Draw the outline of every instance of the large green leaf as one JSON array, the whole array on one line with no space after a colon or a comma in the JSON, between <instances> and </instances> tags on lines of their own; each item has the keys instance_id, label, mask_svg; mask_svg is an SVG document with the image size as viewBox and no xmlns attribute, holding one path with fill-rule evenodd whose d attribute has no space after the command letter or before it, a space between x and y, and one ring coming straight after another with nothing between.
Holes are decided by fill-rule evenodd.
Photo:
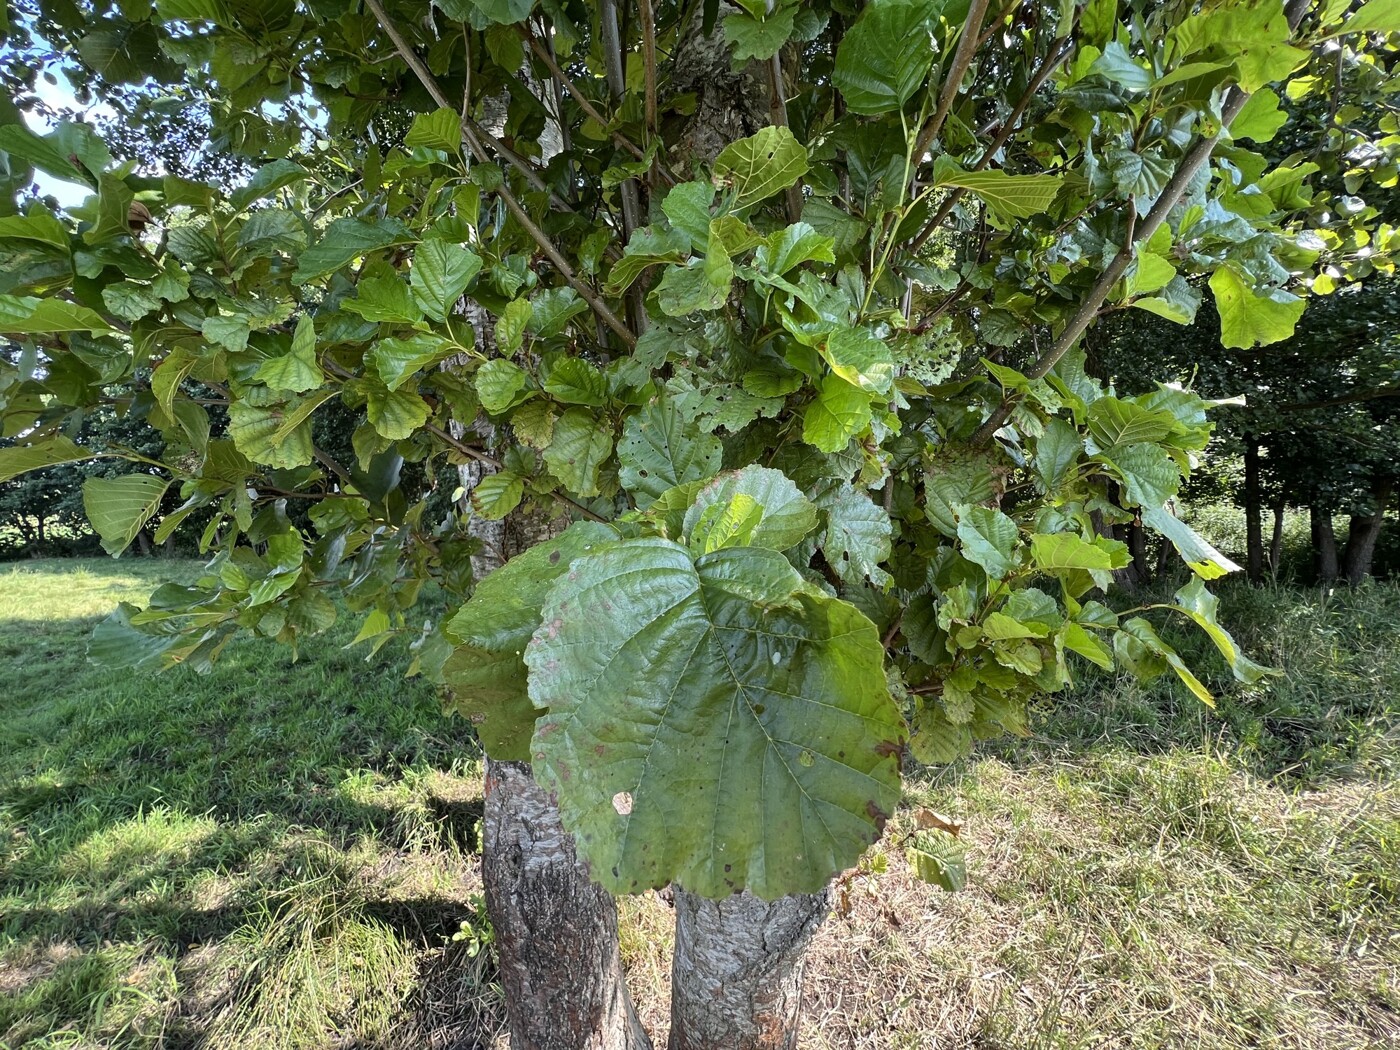
<instances>
[{"instance_id":1,"label":"large green leaf","mask_svg":"<svg viewBox=\"0 0 1400 1050\"><path fill-rule=\"evenodd\" d=\"M692 420L687 419L670 399L661 399L644 407L628 417L617 448L620 483L633 495L638 507L644 509L666 490L683 483L710 478L720 470L722 459L722 444L716 436L701 432Z\"/></svg>"},{"instance_id":2,"label":"large green leaf","mask_svg":"<svg viewBox=\"0 0 1400 1050\"><path fill-rule=\"evenodd\" d=\"M410 281L415 299L428 315L439 322L445 320L482 267L482 259L476 254L461 245L431 238L421 243L414 252Z\"/></svg>"},{"instance_id":3,"label":"large green leaf","mask_svg":"<svg viewBox=\"0 0 1400 1050\"><path fill-rule=\"evenodd\" d=\"M84 482L82 491L84 509L105 550L115 558L129 546L143 526L157 512L162 497L170 484L170 479L137 473L122 475L113 478L91 477Z\"/></svg>"},{"instance_id":4,"label":"large green leaf","mask_svg":"<svg viewBox=\"0 0 1400 1050\"><path fill-rule=\"evenodd\" d=\"M1141 516L1144 525L1162 535L1173 544L1191 569L1200 577L1207 580L1218 578L1232 572L1240 571L1240 566L1233 562L1162 505L1142 507Z\"/></svg>"},{"instance_id":5,"label":"large green leaf","mask_svg":"<svg viewBox=\"0 0 1400 1050\"><path fill-rule=\"evenodd\" d=\"M396 390L418 372L439 362L453 352L453 346L440 336L424 333L419 333L407 338L395 338L383 339L376 343L367 356L367 362L373 367L389 390Z\"/></svg>"},{"instance_id":6,"label":"large green leaf","mask_svg":"<svg viewBox=\"0 0 1400 1050\"><path fill-rule=\"evenodd\" d=\"M745 499L748 506L757 507L759 512L752 533L748 536L747 545L782 551L795 546L817 525L817 509L780 470L759 466L750 466L739 470L726 472L698 490L695 500L684 517L684 534L691 538L703 520L730 507L738 499Z\"/></svg>"},{"instance_id":7,"label":"large green leaf","mask_svg":"<svg viewBox=\"0 0 1400 1050\"><path fill-rule=\"evenodd\" d=\"M963 545L962 552L966 558L982 567L992 579L1001 579L1016 565L1013 551L1018 535L1017 526L1008 516L997 510L981 507L970 507L959 517L957 534Z\"/></svg>"},{"instance_id":8,"label":"large green leaf","mask_svg":"<svg viewBox=\"0 0 1400 1050\"><path fill-rule=\"evenodd\" d=\"M356 219L344 218L335 221L327 228L320 240L301 254L293 280L304 283L333 272L366 254L392 245L409 243L413 238L407 228L395 220L386 220L373 224Z\"/></svg>"},{"instance_id":9,"label":"large green leaf","mask_svg":"<svg viewBox=\"0 0 1400 1050\"><path fill-rule=\"evenodd\" d=\"M818 397L807 406L803 416L803 441L826 453L833 453L845 449L851 438L858 434L871 423L871 408L869 395L836 374L825 377Z\"/></svg>"},{"instance_id":10,"label":"large green leaf","mask_svg":"<svg viewBox=\"0 0 1400 1050\"><path fill-rule=\"evenodd\" d=\"M759 202L795 184L809 169L808 152L787 127L769 126L752 136L733 142L720 153L713 164L716 177L727 180L734 190L736 206L742 208Z\"/></svg>"},{"instance_id":11,"label":"large green leaf","mask_svg":"<svg viewBox=\"0 0 1400 1050\"><path fill-rule=\"evenodd\" d=\"M405 145L411 147L425 147L456 154L462 145L462 117L450 108L443 107L434 111L416 115L404 140Z\"/></svg>"},{"instance_id":12,"label":"large green leaf","mask_svg":"<svg viewBox=\"0 0 1400 1050\"><path fill-rule=\"evenodd\" d=\"M1004 219L1028 218L1047 211L1059 191L1061 181L1058 175L1011 175L996 169L971 172L959 171L952 164L935 169L939 185L960 187L976 194Z\"/></svg>"},{"instance_id":13,"label":"large green leaf","mask_svg":"<svg viewBox=\"0 0 1400 1050\"><path fill-rule=\"evenodd\" d=\"M111 327L99 314L89 308L63 300L0 295L0 333L16 335L36 335L88 331L109 331Z\"/></svg>"},{"instance_id":14,"label":"large green leaf","mask_svg":"<svg viewBox=\"0 0 1400 1050\"><path fill-rule=\"evenodd\" d=\"M914 95L927 77L936 53L931 28L938 11L943 5L942 0L875 0L865 6L856 23L841 37L831 81L844 98L849 111L864 115L876 115L897 110Z\"/></svg>"},{"instance_id":15,"label":"large green leaf","mask_svg":"<svg viewBox=\"0 0 1400 1050\"><path fill-rule=\"evenodd\" d=\"M1304 300L1285 292L1274 291L1258 296L1233 267L1227 265L1217 269L1209 280L1220 317L1222 344L1227 347L1247 349L1257 344L1266 345L1291 337L1305 307Z\"/></svg>"},{"instance_id":16,"label":"large green leaf","mask_svg":"<svg viewBox=\"0 0 1400 1050\"><path fill-rule=\"evenodd\" d=\"M778 552L757 548L726 548L693 561L687 549L663 539L639 539L579 558L551 590L539 627L526 650L530 697L546 713L538 722L531 748L536 776L559 800L561 813L595 879L614 893L636 892L673 882L704 897L723 898L743 888L769 900L793 892L816 892L875 841L898 799L902 719L884 683L882 647L875 626L852 606L817 591Z\"/></svg>"},{"instance_id":17,"label":"large green leaf","mask_svg":"<svg viewBox=\"0 0 1400 1050\"><path fill-rule=\"evenodd\" d=\"M238 399L230 404L228 431L237 449L252 461L280 468L291 468L308 464L313 461L314 451L309 420L316 408L336 394L336 389L324 389L281 405L263 408Z\"/></svg>"},{"instance_id":18,"label":"large green leaf","mask_svg":"<svg viewBox=\"0 0 1400 1050\"><path fill-rule=\"evenodd\" d=\"M1278 669L1263 667L1245 656L1232 636L1219 624L1217 616L1218 599L1207 590L1199 577L1192 577L1189 583L1175 593L1177 603L1173 608L1189 617L1206 633L1225 659L1236 679L1247 684L1253 684L1265 676L1282 674Z\"/></svg>"},{"instance_id":19,"label":"large green leaf","mask_svg":"<svg viewBox=\"0 0 1400 1050\"><path fill-rule=\"evenodd\" d=\"M257 370L254 377L275 390L302 393L320 386L324 381L324 375L317 362L316 351L316 335L310 314L303 313L298 320L288 353L265 361Z\"/></svg>"},{"instance_id":20,"label":"large green leaf","mask_svg":"<svg viewBox=\"0 0 1400 1050\"><path fill-rule=\"evenodd\" d=\"M823 356L836 375L869 393L884 396L888 395L893 384L895 363L888 345L865 328L842 328L832 332L820 349Z\"/></svg>"},{"instance_id":21,"label":"large green leaf","mask_svg":"<svg viewBox=\"0 0 1400 1050\"><path fill-rule=\"evenodd\" d=\"M456 648L444 668L444 678L454 694L454 707L473 722L487 754L498 760L528 760L530 733L538 713L528 698L523 654L532 634L539 626L546 596L552 583L567 571L575 558L616 541L617 533L606 525L588 521L574 523L562 535L517 555L477 584L470 599L445 626L445 632Z\"/></svg>"},{"instance_id":22,"label":"large green leaf","mask_svg":"<svg viewBox=\"0 0 1400 1050\"><path fill-rule=\"evenodd\" d=\"M551 472L572 492L583 497L599 496L599 469L613 451L613 436L603 420L586 408L576 407L569 409L556 421L551 442L543 453L544 459Z\"/></svg>"},{"instance_id":23,"label":"large green leaf","mask_svg":"<svg viewBox=\"0 0 1400 1050\"><path fill-rule=\"evenodd\" d=\"M0 448L0 483L6 482L26 472L60 464L82 461L91 458L97 453L78 445L70 439L61 435L42 440L30 445Z\"/></svg>"},{"instance_id":24,"label":"large green leaf","mask_svg":"<svg viewBox=\"0 0 1400 1050\"><path fill-rule=\"evenodd\" d=\"M859 584L868 578L875 587L883 587L890 582L890 576L881 566L891 555L892 524L888 513L871 499L870 495L846 481L817 497L816 504L826 514L826 523L819 539L819 545L827 562L842 580L851 584Z\"/></svg>"}]
</instances>

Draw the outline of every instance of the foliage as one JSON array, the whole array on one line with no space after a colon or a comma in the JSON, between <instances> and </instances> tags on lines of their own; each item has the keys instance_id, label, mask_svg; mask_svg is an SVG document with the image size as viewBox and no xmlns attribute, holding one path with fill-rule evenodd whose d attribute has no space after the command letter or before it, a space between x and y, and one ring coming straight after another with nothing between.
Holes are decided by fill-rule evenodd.
<instances>
[{"instance_id":1,"label":"foliage","mask_svg":"<svg viewBox=\"0 0 1400 1050\"><path fill-rule=\"evenodd\" d=\"M1236 693L1224 664L1209 664L1202 676L1221 687L1216 716L1167 679L1144 687L1127 677L1088 675L1074 698L1035 720L1036 738L906 778L906 796L881 845L833 894L845 907L824 926L806 964L812 1037L831 1045L900 1050L937 1039L996 1038L1008 1045L1099 1040L1139 1050L1190 1044L1224 1050L1255 1042L1309 1048L1361 1045L1393 1017L1399 946L1391 935L1400 862L1396 785L1400 589L1376 585L1333 595L1227 586L1222 611L1254 650L1281 664L1288 674ZM116 675L85 660L82 640L116 597L136 602L162 579L195 580L196 562L33 561L0 570L0 838L0 1042L44 1049L78 1042L136 1050L194 1042L214 1050L323 1046L353 1036L389 1050L453 1041L489 1045L504 1025L491 945L469 958L473 937L453 941L465 921L479 940L491 936L477 909L481 764L465 723L441 716L427 683L400 679L409 654L392 642L366 663L349 621L305 644L297 661L254 640L235 642L210 674ZM619 902L623 958L639 1009L648 1021L665 1010L673 911L650 893ZM949 899L911 879L902 847L925 805L961 821L972 892ZM1182 630L1172 636L1197 667L1205 639ZM1062 997L1027 996L1025 987L1063 989Z\"/></svg>"},{"instance_id":2,"label":"foliage","mask_svg":"<svg viewBox=\"0 0 1400 1050\"><path fill-rule=\"evenodd\" d=\"M1125 306L1187 322L1209 283L1227 345L1277 341L1293 332L1306 274L1371 272L1396 240L1372 208L1312 209L1314 162L1251 150L1289 119L1277 101L1318 91L1338 53L1372 66L1388 61L1394 5L1248 3L1206 7L1108 2L990 12L986 3L878 0L858 12L822 0L728 13L667 4L618 26L616 5L456 2L225 6L181 1L109 15L46 7L16 23L14 79L39 41L60 42L106 82L178 81L214 100L215 125L266 161L244 187L140 176L80 123L38 136L11 122L0 133L15 186L34 168L87 182L93 196L67 214L12 206L0 225L10 282L0 300L0 330L31 350L0 376L5 433L25 441L0 459L19 466L59 448L75 413L151 365L145 419L183 451L137 481L88 486L87 509L109 549L118 549L170 490L185 500L160 528L212 511L199 542L215 556L194 586L162 586L145 610L126 604L94 634L94 655L134 665L208 668L240 629L292 644L334 623L338 590L373 645L395 632L418 639L414 671L439 676L458 645L495 654L462 685L469 706L492 697L496 753L528 753L578 835L581 852L617 891L674 881L704 894L809 890L860 856L890 811L904 759L946 763L983 736L1027 730L1027 701L1071 684L1073 655L1149 677L1170 669L1203 700L1211 695L1162 634L1173 616L1200 624L1242 682L1263 675L1219 625L1199 579L1166 601L1121 617L1092 596L1129 557L1100 527L1138 514L1164 531L1204 579L1233 568L1164 509L1210 440L1205 400L1176 385L1118 397L1086 374L1078 341L1101 310ZM553 517L598 538L505 563L496 586L521 596L505 627L478 592L444 628L413 613L426 580L463 599L482 520ZM699 129L707 106L683 79L720 40L742 66L755 55L755 122ZM474 520L398 485L404 463L472 465ZM350 463L317 448L314 419L335 400L354 413ZM383 98L413 116L402 142L380 145L371 113ZM195 381L227 403L224 430L187 391ZM308 164L305 116L322 119ZM629 847L633 827L649 836L646 860ZM889 53L891 26L913 43ZM1361 180L1394 183L1384 165Z\"/></svg>"}]
</instances>

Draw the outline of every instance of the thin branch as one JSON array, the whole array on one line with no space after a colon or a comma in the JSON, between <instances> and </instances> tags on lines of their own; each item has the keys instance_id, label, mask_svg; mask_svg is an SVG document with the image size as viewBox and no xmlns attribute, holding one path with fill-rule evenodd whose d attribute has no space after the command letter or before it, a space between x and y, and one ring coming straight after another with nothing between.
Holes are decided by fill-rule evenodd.
<instances>
[{"instance_id":1,"label":"thin branch","mask_svg":"<svg viewBox=\"0 0 1400 1050\"><path fill-rule=\"evenodd\" d=\"M589 305L597 316L622 339L629 348L635 345L636 337L588 284L577 277L574 270L549 238L530 217L504 182L495 190L511 213L536 243L567 282ZM405 61L441 107L452 109L432 74L390 18L379 0L366 0L366 4L375 15ZM473 122L464 121L461 125L464 140L480 163L490 163L489 157L477 136Z\"/></svg>"},{"instance_id":2,"label":"thin branch","mask_svg":"<svg viewBox=\"0 0 1400 1050\"><path fill-rule=\"evenodd\" d=\"M1196 175L1208 161L1221 136L1248 100L1250 94L1237 87L1231 89L1222 108L1222 131L1214 136L1198 141L1186 155L1148 214L1138 226L1135 237L1131 229L1122 247L1104 271L1052 345L1025 374L1032 379L1043 378L1078 340L1098 314L1106 298L1134 258L1137 243L1149 240L1177 204ZM1010 416L1013 406L1011 399L1005 397L975 434L972 441L974 445L987 443Z\"/></svg>"},{"instance_id":3,"label":"thin branch","mask_svg":"<svg viewBox=\"0 0 1400 1050\"><path fill-rule=\"evenodd\" d=\"M1050 50L1050 56L1037 72L994 138L971 170L981 172L1004 146L1019 127L1019 123L1026 110L1053 71L1073 50L1073 45L1067 43L1067 38L1062 36L1053 41ZM960 187L954 187L945 198L939 209L911 243L908 250L912 253L918 251L949 216L954 206L966 191Z\"/></svg>"},{"instance_id":4,"label":"thin branch","mask_svg":"<svg viewBox=\"0 0 1400 1050\"><path fill-rule=\"evenodd\" d=\"M972 0L951 64L945 74L937 109L919 137L912 155L916 164L922 163L922 159L939 133L957 95L961 82L975 55L978 38L989 0Z\"/></svg>"},{"instance_id":5,"label":"thin branch","mask_svg":"<svg viewBox=\"0 0 1400 1050\"><path fill-rule=\"evenodd\" d=\"M449 446L485 465L498 470L502 467L500 461L452 437L450 433L429 422L424 428ZM606 523L607 519L565 495L556 491L549 492L551 498L574 509L583 516L591 520Z\"/></svg>"},{"instance_id":6,"label":"thin branch","mask_svg":"<svg viewBox=\"0 0 1400 1050\"><path fill-rule=\"evenodd\" d=\"M587 116L604 128L610 123L583 93L561 68L553 56L546 50L526 27L522 26L519 31L529 44L533 52L546 66L557 83L563 86ZM611 136L616 145L630 153L638 160L645 159L645 151L619 133L614 131Z\"/></svg>"},{"instance_id":7,"label":"thin branch","mask_svg":"<svg viewBox=\"0 0 1400 1050\"><path fill-rule=\"evenodd\" d=\"M638 0L643 50L645 104L644 108L646 132L649 140L658 133L657 97L657 76L655 24L651 0Z\"/></svg>"},{"instance_id":8,"label":"thin branch","mask_svg":"<svg viewBox=\"0 0 1400 1050\"><path fill-rule=\"evenodd\" d=\"M776 126L785 127L789 126L784 87L784 80L779 52L775 52L766 64L766 70L770 95L769 106L771 119ZM785 200L788 222L795 223L801 218L802 202L801 180L785 191ZM767 10L770 15L776 10L775 0L767 0Z\"/></svg>"},{"instance_id":9,"label":"thin branch","mask_svg":"<svg viewBox=\"0 0 1400 1050\"><path fill-rule=\"evenodd\" d=\"M614 106L624 98L626 91L626 76L623 51L618 22L616 0L601 0L599 11L601 44L606 79ZM643 212L638 179L628 177L618 187L622 207L624 239L629 240L634 232L643 224ZM643 291L635 286L627 291L629 329L637 335L644 333L647 325Z\"/></svg>"}]
</instances>

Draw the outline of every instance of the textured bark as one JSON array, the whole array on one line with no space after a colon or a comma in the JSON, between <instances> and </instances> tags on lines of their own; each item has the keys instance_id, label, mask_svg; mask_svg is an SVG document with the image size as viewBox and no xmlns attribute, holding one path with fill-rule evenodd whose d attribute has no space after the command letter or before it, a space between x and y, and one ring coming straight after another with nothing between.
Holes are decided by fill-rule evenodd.
<instances>
[{"instance_id":1,"label":"textured bark","mask_svg":"<svg viewBox=\"0 0 1400 1050\"><path fill-rule=\"evenodd\" d=\"M1315 568L1319 582L1325 584L1335 582L1339 574L1338 554L1331 510L1312 505L1309 509L1311 534L1314 554Z\"/></svg>"},{"instance_id":2,"label":"textured bark","mask_svg":"<svg viewBox=\"0 0 1400 1050\"><path fill-rule=\"evenodd\" d=\"M1373 510L1370 514L1351 516L1349 533L1344 555L1343 567L1346 578L1351 585L1358 585L1370 574L1376 545L1384 520L1384 516L1393 489L1389 482L1377 485L1372 494Z\"/></svg>"},{"instance_id":3,"label":"textured bark","mask_svg":"<svg viewBox=\"0 0 1400 1050\"><path fill-rule=\"evenodd\" d=\"M611 896L592 882L575 852L573 839L560 822L557 806L535 781L526 762L488 762L484 817L483 879L500 962L500 974L508 1012L512 1050L650 1050L651 1043L636 1017L624 981L618 946L616 906Z\"/></svg>"},{"instance_id":4,"label":"textured bark","mask_svg":"<svg viewBox=\"0 0 1400 1050\"><path fill-rule=\"evenodd\" d=\"M679 42L672 66L670 87L673 94L695 93L696 105L674 150L683 158L709 163L731 142L754 134L771 122L767 64L750 61L736 70L731 56L732 50L722 28L723 18L741 9L721 0L714 30L708 37L703 34L702 5L697 5L690 27Z\"/></svg>"},{"instance_id":5,"label":"textured bark","mask_svg":"<svg viewBox=\"0 0 1400 1050\"><path fill-rule=\"evenodd\" d=\"M1250 435L1245 436L1246 445L1244 459L1245 478L1244 483L1244 506L1246 522L1246 570L1249 580L1257 583L1262 579L1263 567L1262 510L1260 487L1260 459L1258 442Z\"/></svg>"},{"instance_id":6,"label":"textured bark","mask_svg":"<svg viewBox=\"0 0 1400 1050\"><path fill-rule=\"evenodd\" d=\"M830 910L829 893L787 896L768 903L745 892L716 902L676 888L675 897L677 924L673 969L670 1050L792 1050L797 1043L803 963L809 942Z\"/></svg>"},{"instance_id":7,"label":"textured bark","mask_svg":"<svg viewBox=\"0 0 1400 1050\"><path fill-rule=\"evenodd\" d=\"M1284 532L1284 522L1285 508L1281 505L1273 508L1273 524L1269 550L1269 566L1272 576L1277 579L1281 563Z\"/></svg>"}]
</instances>

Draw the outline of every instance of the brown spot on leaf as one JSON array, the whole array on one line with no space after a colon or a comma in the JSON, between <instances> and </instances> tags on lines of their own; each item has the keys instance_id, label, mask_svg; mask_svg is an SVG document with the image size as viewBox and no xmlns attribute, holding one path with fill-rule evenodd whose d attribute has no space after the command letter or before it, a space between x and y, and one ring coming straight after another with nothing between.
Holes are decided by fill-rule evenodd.
<instances>
[{"instance_id":1,"label":"brown spot on leaf","mask_svg":"<svg viewBox=\"0 0 1400 1050\"><path fill-rule=\"evenodd\" d=\"M882 833L886 823L889 818L889 814L882 810L874 800L869 800L866 804L866 811L868 815L874 822L878 830Z\"/></svg>"},{"instance_id":2,"label":"brown spot on leaf","mask_svg":"<svg viewBox=\"0 0 1400 1050\"><path fill-rule=\"evenodd\" d=\"M896 757L900 755L903 749L901 744L896 740L884 740L877 744L874 749L876 754L882 757Z\"/></svg>"}]
</instances>

